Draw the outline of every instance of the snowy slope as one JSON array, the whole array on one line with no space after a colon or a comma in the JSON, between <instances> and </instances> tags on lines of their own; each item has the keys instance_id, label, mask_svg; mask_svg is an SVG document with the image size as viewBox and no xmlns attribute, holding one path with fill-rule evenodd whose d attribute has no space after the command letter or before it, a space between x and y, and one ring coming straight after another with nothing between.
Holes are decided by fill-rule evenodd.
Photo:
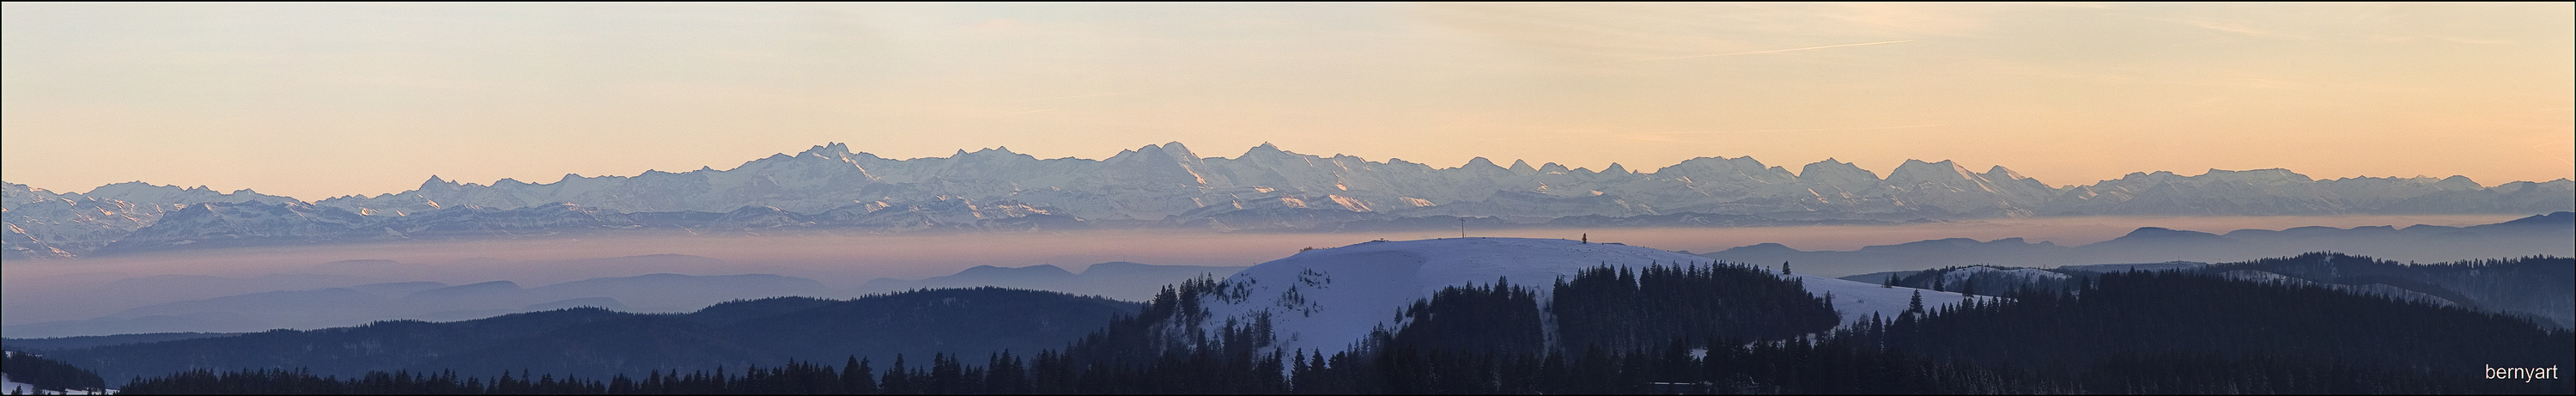
<instances>
[{"instance_id":1,"label":"snowy slope","mask_svg":"<svg viewBox=\"0 0 2576 396\"><path fill-rule=\"evenodd\" d=\"M1901 287L1884 287L1875 283L1858 282L1811 274L1799 273L1792 275L1801 279L1809 293L1817 296L1832 295L1834 307L1842 314L1845 325L1865 320L1874 314L1891 320L1898 314L1905 310L1915 292L1921 292L1926 308L1935 308L1957 304L1967 297L1958 293ZM1990 296L1978 298L1996 299Z\"/></svg>"},{"instance_id":2,"label":"snowy slope","mask_svg":"<svg viewBox=\"0 0 2576 396\"><path fill-rule=\"evenodd\" d=\"M8 380L5 374L0 374L0 394L18 395L27 394L35 394L34 386L30 384L16 382Z\"/></svg>"},{"instance_id":3,"label":"snowy slope","mask_svg":"<svg viewBox=\"0 0 2576 396\"><path fill-rule=\"evenodd\" d=\"M1270 314L1278 349L1332 353L1349 348L1380 326L1394 328L1397 309L1449 286L1493 283L1500 278L1524 286L1548 286L1561 277L1571 277L1581 269L1602 265L1640 267L1655 264L1707 264L1707 258L1643 247L1553 239L1499 238L1451 238L1409 241L1375 241L1336 248L1312 250L1250 267L1227 279L1230 289L1207 304L1212 319L1200 325L1212 328L1230 318L1245 322L1262 313ZM1832 295L1847 324L1875 313L1891 317L1905 309L1915 288L1883 288L1879 285L1794 273L1814 295ZM1926 306L1955 304L1963 297L1953 293L1923 291ZM1539 287L1542 303L1551 290Z\"/></svg>"},{"instance_id":4,"label":"snowy slope","mask_svg":"<svg viewBox=\"0 0 2576 396\"><path fill-rule=\"evenodd\" d=\"M87 390L39 390L31 384L16 382L8 380L5 375L0 375L0 394L13 395L69 395L114 394L118 393L116 389L109 389L102 392L94 392Z\"/></svg>"},{"instance_id":5,"label":"snowy slope","mask_svg":"<svg viewBox=\"0 0 2576 396\"><path fill-rule=\"evenodd\" d=\"M17 382L8 378L5 374L0 374L0 394L11 395L37 395L41 394L58 395L118 394L116 389L108 389L101 392L94 392L87 390L40 390L32 384ZM16 352L8 352L13 354Z\"/></svg>"},{"instance_id":6,"label":"snowy slope","mask_svg":"<svg viewBox=\"0 0 2576 396\"><path fill-rule=\"evenodd\" d=\"M2457 302L2429 294L2381 283L2354 285L2321 283L2260 270L2235 270L2219 273L2221 277L2234 280L2263 283L2321 287L2359 295L2380 297L2392 300L2447 306L2459 306Z\"/></svg>"},{"instance_id":7,"label":"snowy slope","mask_svg":"<svg viewBox=\"0 0 2576 396\"><path fill-rule=\"evenodd\" d=\"M2069 278L2069 275L2039 269L2027 268L2011 268L1986 265L1978 265L1954 269L1942 274L1942 283L1954 285L1965 284L1982 274L1995 274L1990 276L2004 277L2013 279L2017 282L2026 283L2036 280L2061 280Z\"/></svg>"}]
</instances>

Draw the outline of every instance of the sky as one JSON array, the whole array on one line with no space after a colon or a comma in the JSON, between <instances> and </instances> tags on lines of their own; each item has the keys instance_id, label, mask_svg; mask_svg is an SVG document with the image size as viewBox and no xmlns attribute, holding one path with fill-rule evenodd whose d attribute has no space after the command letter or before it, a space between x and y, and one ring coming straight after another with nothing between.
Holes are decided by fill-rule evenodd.
<instances>
[{"instance_id":1,"label":"sky","mask_svg":"<svg viewBox=\"0 0 2576 396\"><path fill-rule=\"evenodd\" d=\"M2566 3L2396 4L1925 4L1921 3L1571 4L71 4L5 2L0 18L0 179L65 192L130 180L312 198L407 191L432 175L467 183L732 167L748 160L836 141L889 158L929 157L998 146L1044 158L1105 158L1123 149L1178 140L1203 156L1231 157L1265 141L1295 152L1458 166L1473 157L1650 170L1695 157L1751 157L1791 169L1831 157L1884 173L1906 159L1955 160L1976 170L1999 164L2054 185L2087 184L2136 171L2287 168L2314 177L2465 175L2488 185L2576 177L2576 7Z\"/></svg>"}]
</instances>

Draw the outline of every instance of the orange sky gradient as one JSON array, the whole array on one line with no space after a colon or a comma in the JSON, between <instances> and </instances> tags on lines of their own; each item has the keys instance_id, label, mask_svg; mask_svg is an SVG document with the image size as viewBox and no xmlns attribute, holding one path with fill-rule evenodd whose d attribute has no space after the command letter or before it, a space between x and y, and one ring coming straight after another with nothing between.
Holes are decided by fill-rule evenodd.
<instances>
[{"instance_id":1,"label":"orange sky gradient","mask_svg":"<svg viewBox=\"0 0 2576 396\"><path fill-rule=\"evenodd\" d=\"M2087 184L2135 171L2285 168L2315 177L2465 175L2486 184L2576 178L2576 7L2566 3L2442 4L1856 4L1834 3L1656 4L5 4L0 66L0 180L67 192L131 180L313 198L406 191L433 174L468 183L726 167L831 141L896 159L1000 146L1042 157L1104 158L1122 149L1179 140L1205 156L1231 157L1266 141L1302 153L1457 166L1473 157L1650 170L1698 156L1751 157L1788 168L1832 157L1884 173L1905 159L1956 160L1974 169L2001 164L2054 185Z\"/></svg>"}]
</instances>

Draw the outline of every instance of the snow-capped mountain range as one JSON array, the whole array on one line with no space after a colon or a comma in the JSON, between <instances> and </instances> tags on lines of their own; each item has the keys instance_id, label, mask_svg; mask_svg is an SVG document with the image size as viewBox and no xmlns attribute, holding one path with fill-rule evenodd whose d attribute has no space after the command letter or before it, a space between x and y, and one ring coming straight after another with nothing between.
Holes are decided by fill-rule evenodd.
<instances>
[{"instance_id":1,"label":"snow-capped mountain range","mask_svg":"<svg viewBox=\"0 0 2576 396\"><path fill-rule=\"evenodd\" d=\"M2142 172L2089 185L2052 186L1999 166L1978 173L1956 163L1909 160L1884 176L1831 158L1792 171L1746 157L1693 159L1644 173L1616 164L1600 171L1515 161L1507 167L1481 157L1449 169L1405 161L1299 154L1264 144L1232 158L1202 157L1177 142L1126 150L1104 159L1042 159L1001 148L900 161L853 150L839 142L754 160L728 170L649 171L633 176L565 176L549 184L503 179L489 185L455 182L434 176L412 191L307 201L244 190L229 193L132 182L100 187L85 193L61 193L19 184L6 184L6 257L42 258L232 245L515 236L610 230L656 230L691 233L805 228L889 232L936 230L1016 230L1121 227L1181 227L1218 230L1454 226L1455 222L1412 221L1461 217L1522 224L1716 225L1819 221L1898 221L2070 215L2309 215L2371 213L2540 213L2576 209L2576 181L2516 182L2488 187L2463 177L2313 179L2287 170L2209 171L2199 176Z\"/></svg>"}]
</instances>

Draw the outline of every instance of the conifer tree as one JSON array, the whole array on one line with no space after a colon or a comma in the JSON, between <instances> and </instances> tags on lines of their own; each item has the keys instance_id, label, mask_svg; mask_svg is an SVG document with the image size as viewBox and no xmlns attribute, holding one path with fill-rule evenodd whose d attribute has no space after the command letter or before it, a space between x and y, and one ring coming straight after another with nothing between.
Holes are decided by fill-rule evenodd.
<instances>
[{"instance_id":1,"label":"conifer tree","mask_svg":"<svg viewBox=\"0 0 2576 396\"><path fill-rule=\"evenodd\" d=\"M853 355L848 360L844 367L840 377L844 391L855 394L872 394L877 393L876 379L868 361L858 358Z\"/></svg>"}]
</instances>

